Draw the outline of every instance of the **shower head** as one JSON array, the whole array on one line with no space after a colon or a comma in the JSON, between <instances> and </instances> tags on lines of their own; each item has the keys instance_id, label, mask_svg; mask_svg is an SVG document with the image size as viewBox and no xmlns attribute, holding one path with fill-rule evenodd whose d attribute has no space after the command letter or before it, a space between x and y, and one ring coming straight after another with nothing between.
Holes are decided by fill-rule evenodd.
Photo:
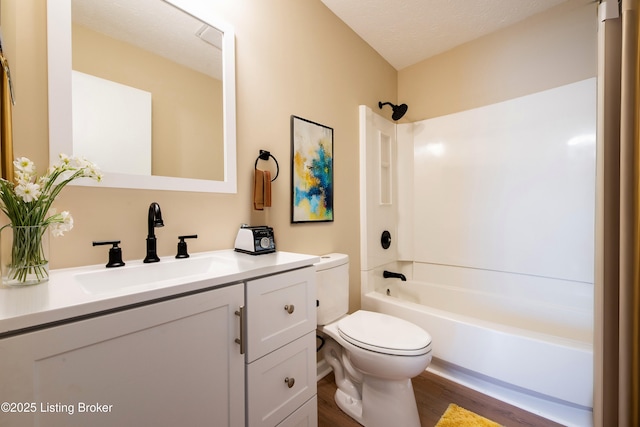
<instances>
[{"instance_id":1,"label":"shower head","mask_svg":"<svg viewBox=\"0 0 640 427\"><path fill-rule=\"evenodd\" d=\"M379 107L381 110L384 105L389 105L391 106L393 110L392 118L395 122L396 121L402 118L407 111L409 107L405 104L397 105L395 105L389 102L379 102Z\"/></svg>"}]
</instances>

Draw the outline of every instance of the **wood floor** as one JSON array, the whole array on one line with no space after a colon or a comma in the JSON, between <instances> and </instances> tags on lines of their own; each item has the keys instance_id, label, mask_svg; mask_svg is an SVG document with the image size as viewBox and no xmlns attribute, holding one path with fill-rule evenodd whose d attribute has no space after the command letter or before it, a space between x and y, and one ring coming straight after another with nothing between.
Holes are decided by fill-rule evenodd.
<instances>
[{"instance_id":1,"label":"wood floor","mask_svg":"<svg viewBox=\"0 0 640 427\"><path fill-rule=\"evenodd\" d=\"M454 403L504 426L511 427L519 426L540 427L555 427L561 425L484 395L474 390L469 389L427 371L412 380L422 427L434 427L450 403ZM340 410L333 399L336 388L333 373L331 373L318 382L318 427L360 427L360 425Z\"/></svg>"}]
</instances>

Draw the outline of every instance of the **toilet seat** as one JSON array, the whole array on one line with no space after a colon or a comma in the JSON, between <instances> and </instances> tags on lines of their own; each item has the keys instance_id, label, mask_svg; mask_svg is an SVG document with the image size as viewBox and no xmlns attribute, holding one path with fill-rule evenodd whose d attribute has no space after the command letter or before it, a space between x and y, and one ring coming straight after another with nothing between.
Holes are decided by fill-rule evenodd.
<instances>
[{"instance_id":1,"label":"toilet seat","mask_svg":"<svg viewBox=\"0 0 640 427\"><path fill-rule=\"evenodd\" d=\"M360 310L340 320L337 325L338 332L343 339L356 346L368 350L384 354L402 356L420 356L430 352L431 336L421 328L414 324L398 318L381 313Z\"/></svg>"}]
</instances>

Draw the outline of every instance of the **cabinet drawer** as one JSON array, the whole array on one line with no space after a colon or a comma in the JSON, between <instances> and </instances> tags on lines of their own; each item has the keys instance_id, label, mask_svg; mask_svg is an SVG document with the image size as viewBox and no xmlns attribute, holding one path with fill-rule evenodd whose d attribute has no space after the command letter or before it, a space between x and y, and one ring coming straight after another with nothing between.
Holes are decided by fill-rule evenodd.
<instances>
[{"instance_id":1,"label":"cabinet drawer","mask_svg":"<svg viewBox=\"0 0 640 427\"><path fill-rule=\"evenodd\" d=\"M279 424L277 427L318 427L317 398L317 396L315 396L307 402L301 407Z\"/></svg>"},{"instance_id":2,"label":"cabinet drawer","mask_svg":"<svg viewBox=\"0 0 640 427\"><path fill-rule=\"evenodd\" d=\"M315 332L310 332L301 338L247 365L247 416L248 424L252 427L274 427L317 393L315 355Z\"/></svg>"},{"instance_id":3,"label":"cabinet drawer","mask_svg":"<svg viewBox=\"0 0 640 427\"><path fill-rule=\"evenodd\" d=\"M316 329L316 308L315 267L309 267L302 269L275 275L247 282L246 291L248 340L247 345L247 362L251 362L264 355Z\"/></svg>"}]
</instances>

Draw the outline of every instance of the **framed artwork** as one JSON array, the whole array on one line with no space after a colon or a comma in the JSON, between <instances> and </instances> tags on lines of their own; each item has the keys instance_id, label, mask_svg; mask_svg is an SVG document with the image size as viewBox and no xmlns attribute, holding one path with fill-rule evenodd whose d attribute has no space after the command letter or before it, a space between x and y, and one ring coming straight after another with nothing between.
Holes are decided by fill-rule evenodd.
<instances>
[{"instance_id":1,"label":"framed artwork","mask_svg":"<svg viewBox=\"0 0 640 427\"><path fill-rule=\"evenodd\" d=\"M291 223L316 222L326 222L333 221L334 217L333 194L333 129L329 127L295 116L291 116L291 142L292 198Z\"/></svg>"}]
</instances>

